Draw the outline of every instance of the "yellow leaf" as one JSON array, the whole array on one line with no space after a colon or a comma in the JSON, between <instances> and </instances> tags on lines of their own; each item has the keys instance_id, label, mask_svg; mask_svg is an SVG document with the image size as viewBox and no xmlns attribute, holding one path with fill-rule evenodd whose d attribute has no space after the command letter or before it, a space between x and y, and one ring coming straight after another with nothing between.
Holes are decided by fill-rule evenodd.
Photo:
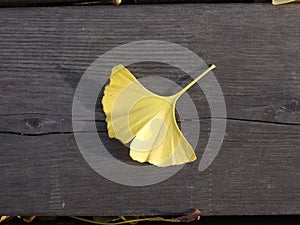
<instances>
[{"instance_id":1,"label":"yellow leaf","mask_svg":"<svg viewBox=\"0 0 300 225\"><path fill-rule=\"evenodd\" d=\"M13 218L13 216L0 216L0 223L1 223L5 221L7 221Z\"/></svg>"},{"instance_id":2,"label":"yellow leaf","mask_svg":"<svg viewBox=\"0 0 300 225\"><path fill-rule=\"evenodd\" d=\"M275 5L284 4L294 2L300 2L300 0L272 0L272 3Z\"/></svg>"},{"instance_id":3,"label":"yellow leaf","mask_svg":"<svg viewBox=\"0 0 300 225\"><path fill-rule=\"evenodd\" d=\"M179 92L171 96L161 96L153 93L148 90L135 78L133 74L122 65L113 67L110 82L105 88L104 95L102 99L103 109L106 115L106 119L109 137L118 139L125 144L130 142L130 155L132 159L142 163L147 162L157 166L163 167L173 165L177 165L196 160L196 156L191 146L181 132L176 122L175 113L175 104L179 97L193 85L210 71L216 67L213 65L205 71L183 89Z\"/></svg>"}]
</instances>

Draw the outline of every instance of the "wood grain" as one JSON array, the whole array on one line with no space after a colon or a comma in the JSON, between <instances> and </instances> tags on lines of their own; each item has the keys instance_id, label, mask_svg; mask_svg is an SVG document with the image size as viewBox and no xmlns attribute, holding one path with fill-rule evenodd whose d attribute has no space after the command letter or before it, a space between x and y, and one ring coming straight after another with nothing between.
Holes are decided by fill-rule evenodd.
<instances>
[{"instance_id":1,"label":"wood grain","mask_svg":"<svg viewBox=\"0 0 300 225\"><path fill-rule=\"evenodd\" d=\"M92 1L74 0L2 0L4 1L0 1L0 7L19 7L38 6L55 6L74 5L85 5L104 4L115 4L115 0L100 0Z\"/></svg>"},{"instance_id":2,"label":"wood grain","mask_svg":"<svg viewBox=\"0 0 300 225\"><path fill-rule=\"evenodd\" d=\"M265 4L255 4L193 5L139 5L118 7L108 6L80 7L18 8L0 8L0 155L0 210L1 214L44 215L147 215L182 213L190 208L200 208L204 215L254 215L299 214L300 178L299 162L300 130L300 51L299 5L290 5L275 7ZM84 72L95 59L112 48L129 42L147 39L163 40L180 44L192 50L209 64L214 63L218 66L215 74L223 90L227 108L227 131L221 151L211 166L201 174L197 169L198 162L189 164L174 176L159 184L142 187L132 187L120 185L105 179L92 170L82 157L75 142L72 126L72 102L76 87ZM197 106L201 128L201 135L196 152L200 159L208 139L211 119L207 101L199 88L194 87L188 92ZM131 65L132 71L140 77L156 74L178 82L182 85L182 79L187 76L180 71L157 63ZM128 150L117 141L107 138L103 112L99 104L95 111L96 122L100 137L106 144L113 156L126 163L132 163L128 156Z\"/></svg>"},{"instance_id":3,"label":"wood grain","mask_svg":"<svg viewBox=\"0 0 300 225\"><path fill-rule=\"evenodd\" d=\"M253 0L232 0L228 1L224 0L3 0L1 1L0 2L0 7L8 7L41 6L54 6L77 5L90 5L109 4L113 4L117 5L122 4L154 4L159 3L157 4L166 3L227 3L240 3L242 2L247 3L255 1ZM269 2L271 1L263 0L257 0L254 2Z\"/></svg>"}]
</instances>

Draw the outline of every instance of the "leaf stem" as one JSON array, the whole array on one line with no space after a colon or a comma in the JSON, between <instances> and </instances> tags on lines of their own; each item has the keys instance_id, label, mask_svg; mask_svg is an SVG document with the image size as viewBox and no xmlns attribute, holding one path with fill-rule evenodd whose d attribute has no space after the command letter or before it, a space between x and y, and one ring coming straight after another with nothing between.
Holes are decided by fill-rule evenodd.
<instances>
[{"instance_id":1,"label":"leaf stem","mask_svg":"<svg viewBox=\"0 0 300 225\"><path fill-rule=\"evenodd\" d=\"M209 68L202 73L196 78L185 87L182 90L176 94L174 95L178 98L191 87L202 78L206 75L212 70L217 67L213 64L209 67Z\"/></svg>"},{"instance_id":2,"label":"leaf stem","mask_svg":"<svg viewBox=\"0 0 300 225\"><path fill-rule=\"evenodd\" d=\"M115 225L130 224L145 221L155 221L172 222L181 222L175 218L176 219L168 219L160 217L155 217L145 218L135 219L118 222L112 222L114 223L108 222L101 222L87 219L79 217L74 216L70 216L71 218L85 222L93 224L104 225Z\"/></svg>"}]
</instances>

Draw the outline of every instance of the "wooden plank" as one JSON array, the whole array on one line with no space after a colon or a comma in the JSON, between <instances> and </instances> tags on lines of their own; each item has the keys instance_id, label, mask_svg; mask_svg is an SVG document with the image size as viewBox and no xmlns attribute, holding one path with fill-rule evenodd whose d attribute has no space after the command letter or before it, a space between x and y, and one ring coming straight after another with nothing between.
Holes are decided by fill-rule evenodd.
<instances>
[{"instance_id":1,"label":"wooden plank","mask_svg":"<svg viewBox=\"0 0 300 225\"><path fill-rule=\"evenodd\" d=\"M299 214L299 185L300 81L299 48L300 44L299 5L276 7L264 4L210 5L142 5L115 7L111 6L43 8L14 8L0 9L0 144L0 179L0 213L5 214L75 215L145 215L181 213L190 208L200 208L204 215L250 215ZM228 114L226 135L220 152L210 167L202 173L198 171L198 161L187 165L175 175L163 182L151 186L134 187L117 184L102 177L91 168L82 157L75 142L72 126L72 103L76 87L84 72L95 59L112 48L133 41L147 39L162 40L176 43L191 49L208 63L215 63L219 68L214 72L223 90ZM211 121L209 108L204 96L199 89L193 88L188 92L197 106L201 128L200 140L196 152L200 159L208 139ZM156 74L181 83L185 76L180 70L156 63L140 63L129 68L140 77ZM103 113L100 104L95 111L97 127L100 137L114 157L126 163L133 163L128 156L128 150L117 141L107 138Z\"/></svg>"},{"instance_id":2,"label":"wooden plank","mask_svg":"<svg viewBox=\"0 0 300 225\"><path fill-rule=\"evenodd\" d=\"M114 4L116 3L112 0L102 0L92 1L72 0L2 0L4 1L0 1L0 7L15 7L34 6L45 6L64 5L86 5L91 4L89 5L96 4Z\"/></svg>"},{"instance_id":3,"label":"wooden plank","mask_svg":"<svg viewBox=\"0 0 300 225\"><path fill-rule=\"evenodd\" d=\"M107 4L113 4L117 5L122 4L145 4L166 3L225 3L223 2L239 3L243 2L248 3L253 2L255 1L253 0L232 0L228 1L222 0L91 0L93 1L83 0L4 0L0 1L0 7L13 7L36 6L43 6L66 5L84 5ZM265 0L258 0L254 2L268 2Z\"/></svg>"}]
</instances>

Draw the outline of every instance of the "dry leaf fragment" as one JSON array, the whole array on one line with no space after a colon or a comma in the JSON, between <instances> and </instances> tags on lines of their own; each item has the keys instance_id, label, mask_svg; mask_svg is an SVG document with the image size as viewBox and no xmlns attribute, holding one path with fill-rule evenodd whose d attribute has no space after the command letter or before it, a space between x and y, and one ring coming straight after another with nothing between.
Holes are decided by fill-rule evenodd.
<instances>
[{"instance_id":1,"label":"dry leaf fragment","mask_svg":"<svg viewBox=\"0 0 300 225\"><path fill-rule=\"evenodd\" d=\"M196 160L196 156L191 146L181 132L177 124L175 116L175 105L178 98L199 80L215 68L215 64L210 67L183 89L179 92L171 96L161 96L153 93L148 90L135 78L133 74L122 65L113 67L109 85L105 87L104 95L102 99L103 109L106 115L106 119L109 137L118 139L125 144L131 141L130 148L130 155L132 159L142 163L147 162L157 166L163 167L173 165L177 165Z\"/></svg>"},{"instance_id":2,"label":"dry leaf fragment","mask_svg":"<svg viewBox=\"0 0 300 225\"><path fill-rule=\"evenodd\" d=\"M28 223L32 222L36 217L37 216L25 216L27 217L22 217L23 221L27 222Z\"/></svg>"},{"instance_id":3,"label":"dry leaf fragment","mask_svg":"<svg viewBox=\"0 0 300 225\"><path fill-rule=\"evenodd\" d=\"M179 217L175 218L177 219L181 222L191 222L196 220L200 220L200 216L201 212L199 209L194 209L193 212L190 213L184 216Z\"/></svg>"},{"instance_id":4,"label":"dry leaf fragment","mask_svg":"<svg viewBox=\"0 0 300 225\"><path fill-rule=\"evenodd\" d=\"M13 216L1 216L0 219L0 223L7 221L15 217Z\"/></svg>"}]
</instances>

